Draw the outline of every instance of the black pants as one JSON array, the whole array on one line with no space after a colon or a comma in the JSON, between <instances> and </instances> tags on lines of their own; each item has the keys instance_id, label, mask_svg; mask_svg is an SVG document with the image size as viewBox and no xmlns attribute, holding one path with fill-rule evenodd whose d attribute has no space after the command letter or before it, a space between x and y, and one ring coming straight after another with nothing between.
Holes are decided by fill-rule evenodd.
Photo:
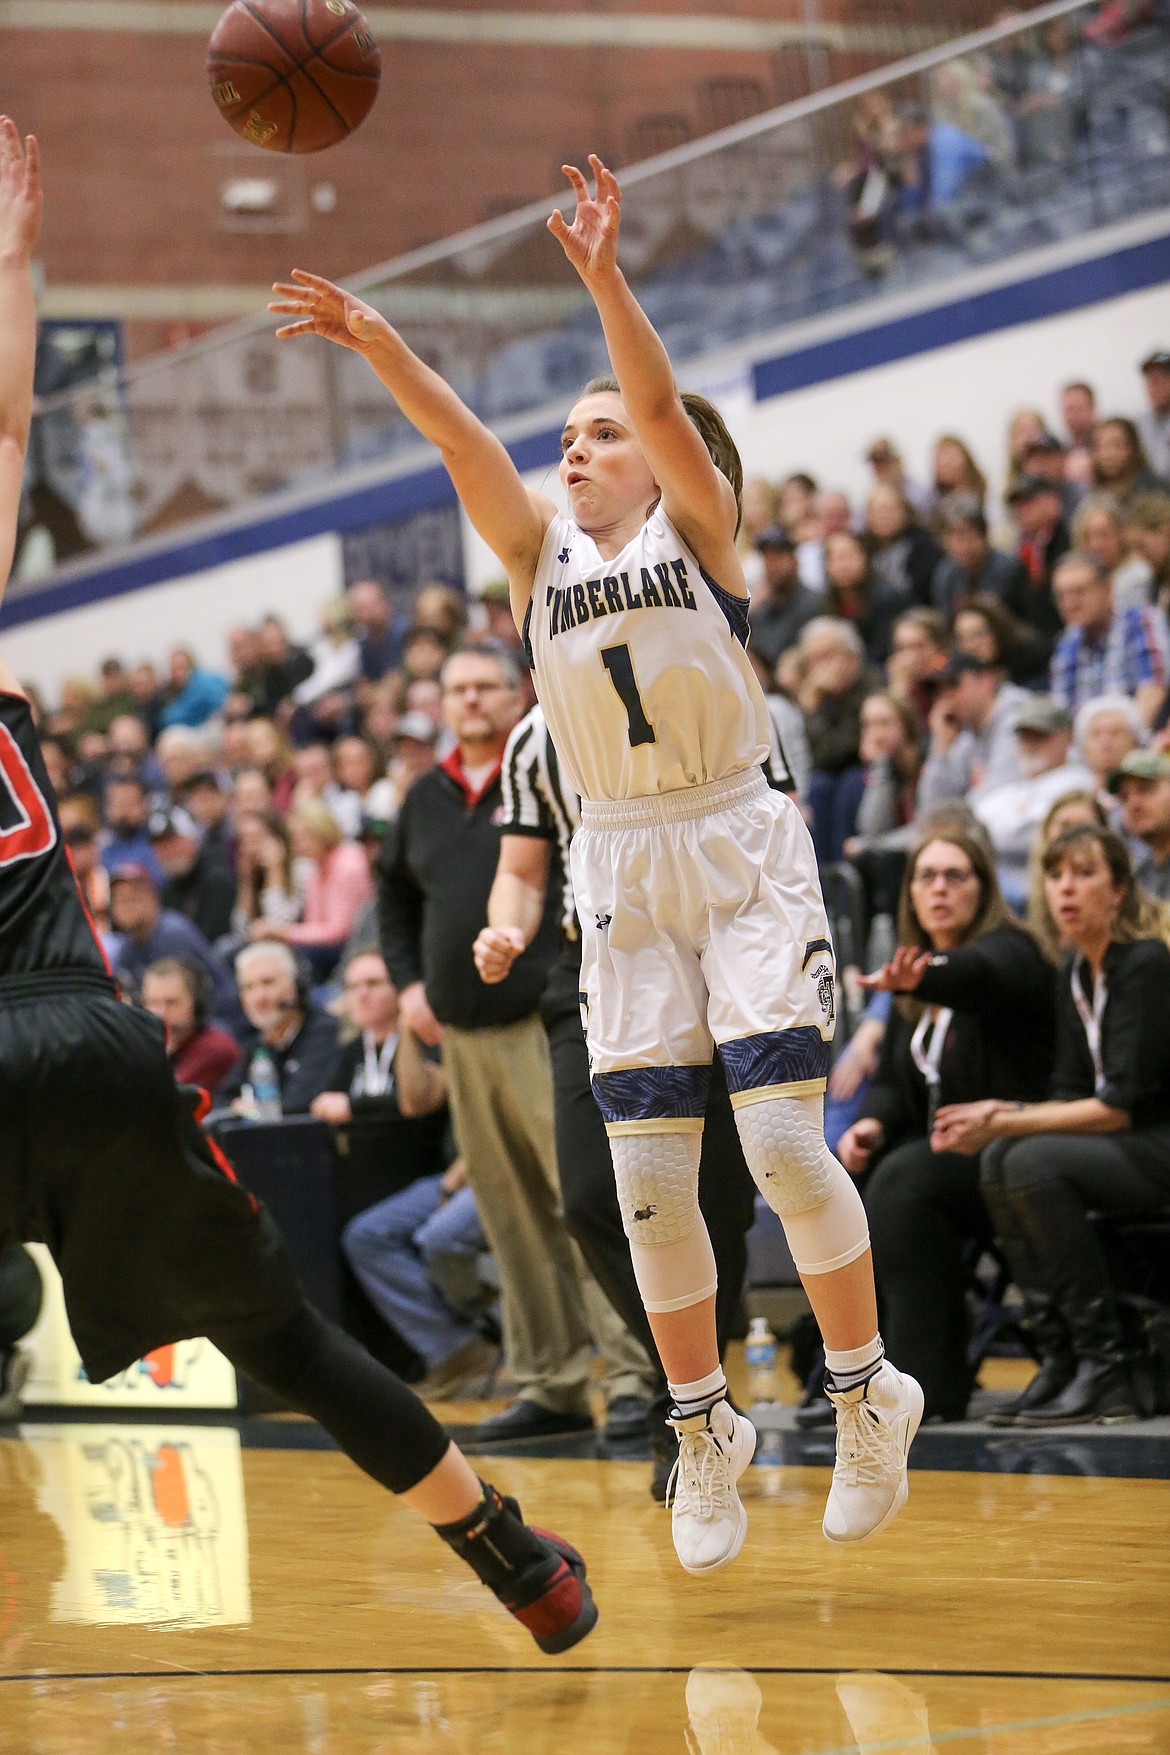
<instances>
[{"instance_id":1,"label":"black pants","mask_svg":"<svg viewBox=\"0 0 1170 1755\"><path fill-rule=\"evenodd\" d=\"M899 1145L881 1159L864 1189L885 1347L891 1359L917 1379L923 1388L926 1413L956 1420L964 1415L972 1384L967 1358L968 1330L964 1253L969 1245L991 1241L990 1219L980 1197L979 1160L953 1153L934 1153L925 1138Z\"/></svg>"},{"instance_id":2,"label":"black pants","mask_svg":"<svg viewBox=\"0 0 1170 1755\"><path fill-rule=\"evenodd\" d=\"M416 1485L443 1457L449 1441L429 1412L404 1384L306 1303L293 1266L270 1216L237 1182L232 1166L195 1120L202 1093L176 1084L158 1020L115 999L112 982L67 971L56 977L27 978L0 1008L0 1246L23 1239L45 1241L61 1274L67 1312L88 1376L100 1382L165 1343L205 1334L247 1375L318 1419L365 1471L396 1493Z\"/></svg>"},{"instance_id":3,"label":"black pants","mask_svg":"<svg viewBox=\"0 0 1170 1755\"><path fill-rule=\"evenodd\" d=\"M642 1343L661 1380L657 1404L667 1405L666 1382L637 1284L618 1203L612 1159L602 1117L593 1096L578 1002L579 971L571 955L563 955L551 977L543 1011L552 1056L557 1153L566 1223L605 1295L632 1333ZM726 1085L716 1055L703 1135L698 1201L708 1228L717 1267L716 1324L722 1354L741 1304L747 1259L746 1235L754 1219L755 1186L745 1162Z\"/></svg>"},{"instance_id":4,"label":"black pants","mask_svg":"<svg viewBox=\"0 0 1170 1755\"><path fill-rule=\"evenodd\" d=\"M1022 1139L995 1141L982 1156L983 1193L1018 1285L1051 1298L1074 1320L1076 1312L1113 1293L1108 1265L1086 1214L1091 1211L1134 1217L1155 1213L1170 1205L1170 1125L1122 1135L1041 1134Z\"/></svg>"},{"instance_id":5,"label":"black pants","mask_svg":"<svg viewBox=\"0 0 1170 1755\"><path fill-rule=\"evenodd\" d=\"M16 1345L34 1326L40 1313L43 1297L41 1276L35 1261L20 1244L0 1250L0 1354Z\"/></svg>"}]
</instances>

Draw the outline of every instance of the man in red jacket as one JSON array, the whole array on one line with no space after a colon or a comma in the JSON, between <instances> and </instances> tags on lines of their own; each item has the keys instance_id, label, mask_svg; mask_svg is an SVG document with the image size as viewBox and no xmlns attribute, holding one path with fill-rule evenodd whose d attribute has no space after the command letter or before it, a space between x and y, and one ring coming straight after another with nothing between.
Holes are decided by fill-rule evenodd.
<instances>
[{"instance_id":1,"label":"man in red jacket","mask_svg":"<svg viewBox=\"0 0 1170 1755\"><path fill-rule=\"evenodd\" d=\"M209 985L202 970L182 957L168 957L151 964L143 974L142 1005L166 1025L168 1051L177 1082L202 1088L214 1098L219 1085L240 1060L241 1049L232 1036L208 1022Z\"/></svg>"}]
</instances>

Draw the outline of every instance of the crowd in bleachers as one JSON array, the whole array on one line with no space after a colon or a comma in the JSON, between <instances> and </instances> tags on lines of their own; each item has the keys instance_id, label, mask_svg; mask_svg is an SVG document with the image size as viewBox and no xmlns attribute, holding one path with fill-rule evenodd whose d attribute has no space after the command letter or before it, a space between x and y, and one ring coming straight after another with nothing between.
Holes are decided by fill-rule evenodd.
<instances>
[{"instance_id":1,"label":"crowd in bleachers","mask_svg":"<svg viewBox=\"0 0 1170 1755\"><path fill-rule=\"evenodd\" d=\"M959 1417L969 1403L967 1257L997 1246L1025 1297L1032 1342L1066 1397L1086 1358L1103 1357L1106 1389L1081 1384L1079 1410L1129 1412L1090 1254L1068 1210L1049 1216L1098 1323L1092 1334L1070 1333L1066 1303L1027 1252L1041 1225L1010 1174L1040 1137L1008 1140L1004 1109L1088 1096L1167 1138L1131 1169L1124 1212L1170 1208L1170 1070L1146 1044L1103 1050L1099 1003L1084 1093L1059 1037L1056 959L1079 940L1054 897L1098 856L1122 890L1125 945L1170 938L1170 352L1140 361L1146 405L1123 415L1097 409L1089 382L1063 387L1059 431L1027 409L1011 417L1004 460L974 457L955 432L938 439L927 480L917 480L888 436L869 442L872 487L863 504L805 474L746 483L741 544L751 592L750 647L826 877L849 894L852 916L842 1032L826 1109L830 1142L865 1183L889 1350L925 1383L928 1412ZM65 836L84 895L125 991L166 1021L177 1072L235 1115L340 1114L329 1094L348 1090L356 1029L345 972L359 953L377 960L376 859L409 787L437 762L458 761L440 678L448 654L469 647L514 658L522 652L502 584L475 602L449 586L421 583L410 616L395 612L378 582L362 579L322 609L319 638L298 646L277 616L231 630L224 671L177 647L166 667L108 657L95 680L71 678L54 702L34 699ZM1166 951L1132 976L1167 1003ZM1144 1070L1145 1085L1122 1089L1115 1055ZM978 1150L997 1164L995 1190L981 1195ZM1062 1119L1090 1145L1103 1125ZM1110 1210L1108 1187L1080 1204Z\"/></svg>"}]
</instances>

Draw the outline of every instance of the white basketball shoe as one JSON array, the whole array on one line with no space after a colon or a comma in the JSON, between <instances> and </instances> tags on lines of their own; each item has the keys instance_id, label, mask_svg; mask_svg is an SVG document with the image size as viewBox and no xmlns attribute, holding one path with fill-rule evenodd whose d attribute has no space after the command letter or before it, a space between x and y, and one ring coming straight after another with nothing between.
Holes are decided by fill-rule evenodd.
<instances>
[{"instance_id":1,"label":"white basketball shoe","mask_svg":"<svg viewBox=\"0 0 1170 1755\"><path fill-rule=\"evenodd\" d=\"M908 1497L907 1456L923 1415L924 1397L918 1382L886 1362L866 1382L844 1392L826 1391L837 1412L836 1459L822 1530L827 1539L841 1543L861 1541L882 1529L898 1514Z\"/></svg>"},{"instance_id":2,"label":"white basketball shoe","mask_svg":"<svg viewBox=\"0 0 1170 1755\"><path fill-rule=\"evenodd\" d=\"M667 1504L672 1506L672 1530L675 1549L683 1568L691 1574L707 1573L730 1562L740 1553L746 1534L747 1516L735 1485L750 1463L756 1446L756 1430L748 1419L732 1410L727 1400L720 1400L707 1413L667 1422L678 1435L679 1451L667 1488Z\"/></svg>"}]
</instances>

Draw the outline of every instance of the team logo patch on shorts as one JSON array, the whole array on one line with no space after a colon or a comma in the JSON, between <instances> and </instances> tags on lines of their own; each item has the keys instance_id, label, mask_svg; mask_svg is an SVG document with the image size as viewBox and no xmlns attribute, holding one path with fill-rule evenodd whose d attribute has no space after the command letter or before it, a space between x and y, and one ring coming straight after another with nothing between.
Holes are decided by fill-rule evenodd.
<instances>
[{"instance_id":1,"label":"team logo patch on shorts","mask_svg":"<svg viewBox=\"0 0 1170 1755\"><path fill-rule=\"evenodd\" d=\"M835 987L832 945L828 939L823 938L810 941L805 945L802 967L802 974L807 970L816 985L816 994L824 1019L823 1030L831 1034L835 1025ZM822 953L826 953L819 962L815 961Z\"/></svg>"}]
</instances>

